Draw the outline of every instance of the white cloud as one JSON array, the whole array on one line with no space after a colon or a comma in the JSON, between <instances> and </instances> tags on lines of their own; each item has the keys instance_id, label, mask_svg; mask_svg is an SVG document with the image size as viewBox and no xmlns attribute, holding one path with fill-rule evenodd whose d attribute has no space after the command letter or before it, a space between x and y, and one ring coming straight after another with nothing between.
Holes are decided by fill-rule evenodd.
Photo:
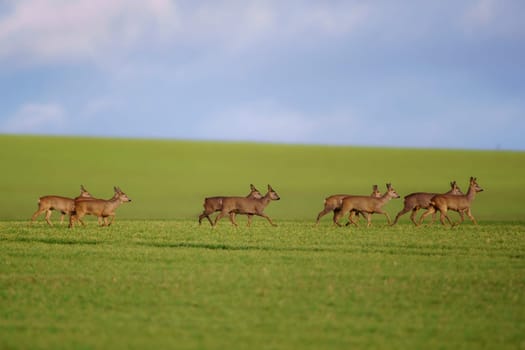
<instances>
[{"instance_id":1,"label":"white cloud","mask_svg":"<svg viewBox=\"0 0 525 350\"><path fill-rule=\"evenodd\" d=\"M471 8L469 8L467 12L466 17L473 22L478 22L476 23L484 24L490 22L494 15L495 0L479 0L473 4Z\"/></svg>"},{"instance_id":2,"label":"white cloud","mask_svg":"<svg viewBox=\"0 0 525 350\"><path fill-rule=\"evenodd\" d=\"M11 133L58 133L64 130L67 121L64 109L60 105L49 103L51 104L27 104L22 106L14 115L7 119L4 123L0 125L0 132Z\"/></svg>"},{"instance_id":3,"label":"white cloud","mask_svg":"<svg viewBox=\"0 0 525 350\"><path fill-rule=\"evenodd\" d=\"M147 35L153 33L153 37L163 38L162 31L169 31L170 22L175 15L175 9L170 0L129 1L125 0L81 0L77 1L59 0L54 1L40 0L20 0L12 3L7 15L0 19L0 56L17 57L24 57L29 60L92 60L113 51L133 46Z\"/></svg>"},{"instance_id":4,"label":"white cloud","mask_svg":"<svg viewBox=\"0 0 525 350\"><path fill-rule=\"evenodd\" d=\"M133 50L141 50L147 47L175 47L179 44L201 47L217 47L236 50L255 47L262 41L271 44L287 41L308 41L313 36L338 35L349 33L367 17L367 7L359 3L324 3L269 1L228 1L192 2L164 0L53 0L18 0L6 5L7 11L0 19L0 58L23 59L31 63L73 61L99 62L121 56Z\"/></svg>"},{"instance_id":5,"label":"white cloud","mask_svg":"<svg viewBox=\"0 0 525 350\"><path fill-rule=\"evenodd\" d=\"M268 1L214 1L196 7L183 16L181 29L184 37L206 42L210 41L229 48L242 49L253 47L263 42L270 42L274 44L285 42L305 42L317 37L344 35L352 31L368 17L368 7L360 3L327 3Z\"/></svg>"},{"instance_id":6,"label":"white cloud","mask_svg":"<svg viewBox=\"0 0 525 350\"><path fill-rule=\"evenodd\" d=\"M522 14L525 7L522 1L508 1L486 0L476 0L467 6L462 19L462 24L466 33L474 37L484 37L488 36L505 37L519 37L523 38L525 34L525 23L522 18Z\"/></svg>"},{"instance_id":7,"label":"white cloud","mask_svg":"<svg viewBox=\"0 0 525 350\"><path fill-rule=\"evenodd\" d=\"M270 102L255 102L250 104L246 104L210 117L205 121L201 123L199 138L222 140L231 140L288 143L317 143L338 144L351 143L353 139L357 139L365 126L358 122L358 120L349 114L338 116L333 115L312 117L286 108Z\"/></svg>"}]
</instances>

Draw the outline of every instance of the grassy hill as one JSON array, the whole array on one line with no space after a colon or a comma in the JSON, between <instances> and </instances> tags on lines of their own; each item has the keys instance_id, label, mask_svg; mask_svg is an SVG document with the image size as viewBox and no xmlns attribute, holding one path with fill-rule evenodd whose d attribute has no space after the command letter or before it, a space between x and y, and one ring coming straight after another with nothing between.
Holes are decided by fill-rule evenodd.
<instances>
[{"instance_id":1,"label":"grassy hill","mask_svg":"<svg viewBox=\"0 0 525 350\"><path fill-rule=\"evenodd\" d=\"M512 349L524 347L524 268L525 223L521 201L525 194L525 152L513 152L394 149L84 138L0 136L0 242L0 349L106 348L251 349L346 349L350 348L449 349L467 348ZM475 199L473 211L481 226L463 225L450 230L437 225L414 228L406 214L395 227L385 227L383 217L374 217L373 227L334 228L326 216L318 227L312 225L327 195L341 192L370 194L372 185L390 182L402 196L417 191L447 191L451 180L457 180L465 192L469 176L476 176L484 191ZM27 224L39 196L49 194L76 196L82 183L96 196L111 197L113 185L118 185L134 200L119 207L117 224L102 229L92 223L72 231L62 226L50 227L43 222L31 226ZM207 223L199 228L197 221L205 195L247 195L251 182L264 192L270 182L283 199L270 205L266 212L279 224L274 228L262 219L254 220L254 226L234 229L225 220L213 231ZM402 208L402 198L388 203L385 209L393 216Z\"/></svg>"},{"instance_id":2,"label":"grassy hill","mask_svg":"<svg viewBox=\"0 0 525 350\"><path fill-rule=\"evenodd\" d=\"M457 180L463 191L467 190L469 176L476 176L480 185L486 190L476 198L473 208L474 215L481 221L507 221L524 220L522 200L525 196L525 152L371 148L178 141L161 140L14 136L0 136L0 157L3 169L0 174L0 220L28 220L36 209L36 201L41 195L53 194L73 197L77 195L81 183L96 197L111 198L114 184L120 186L134 201L119 208L118 218L135 219L195 219L202 210L203 197L215 195L246 195L249 191L249 184L253 183L261 192L265 192L267 184L271 184L281 196L281 201L272 203L266 212L277 220L315 220L325 197L333 193L369 194L372 184L378 184L383 192L386 182L391 182L401 196L418 191L445 192L451 180ZM392 217L403 207L402 198L388 203L386 209ZM409 221L407 213L400 222ZM374 221L385 220L377 216ZM326 216L322 222L330 221Z\"/></svg>"}]
</instances>

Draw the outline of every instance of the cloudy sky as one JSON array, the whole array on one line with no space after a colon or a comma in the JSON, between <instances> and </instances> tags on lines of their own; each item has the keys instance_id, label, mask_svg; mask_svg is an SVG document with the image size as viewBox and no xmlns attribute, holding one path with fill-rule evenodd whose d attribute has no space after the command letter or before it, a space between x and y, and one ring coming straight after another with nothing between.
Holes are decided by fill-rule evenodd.
<instances>
[{"instance_id":1,"label":"cloudy sky","mask_svg":"<svg viewBox=\"0 0 525 350\"><path fill-rule=\"evenodd\" d=\"M298 0L209 0L0 0L0 134L45 134L246 141L311 144L525 150L525 0L401 0L302 1Z\"/></svg>"}]
</instances>

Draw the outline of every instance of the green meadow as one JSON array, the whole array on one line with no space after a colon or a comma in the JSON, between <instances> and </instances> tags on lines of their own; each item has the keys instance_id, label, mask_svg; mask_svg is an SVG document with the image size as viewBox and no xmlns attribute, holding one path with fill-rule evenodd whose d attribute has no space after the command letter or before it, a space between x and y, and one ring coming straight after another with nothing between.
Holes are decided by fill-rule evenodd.
<instances>
[{"instance_id":1,"label":"green meadow","mask_svg":"<svg viewBox=\"0 0 525 350\"><path fill-rule=\"evenodd\" d=\"M444 192L448 190L450 181L456 180L463 191L467 190L469 176L475 176L485 191L478 195L473 205L473 214L482 221L512 221L525 219L521 203L525 195L525 152L396 149L227 143L81 138L0 136L0 157L3 169L0 173L0 220L28 220L36 209L38 197L49 194L73 197L78 195L80 183L98 198L111 198L114 185L120 186L133 200L131 204L119 209L117 219L161 219L165 220L194 219L200 214L204 197L216 195L246 195L252 182L263 194L270 183L281 197L281 202L270 204L266 213L279 220L313 221L323 206L323 199L328 195L338 193L369 194L373 184L378 184L383 192L389 181L401 196L420 191L433 192ZM402 198L391 202L385 208L393 216L403 207Z\"/></svg>"},{"instance_id":2,"label":"green meadow","mask_svg":"<svg viewBox=\"0 0 525 350\"><path fill-rule=\"evenodd\" d=\"M398 149L87 138L0 136L0 332L0 349L132 349L155 348L199 349L338 349L361 348L427 349L525 349L525 218L520 199L525 197L525 152ZM469 176L475 176L483 189L474 200L473 213L480 225L465 224L452 228L437 224L413 227L407 213L396 226L387 226L385 217L374 215L372 228L366 228L363 219L358 227L334 227L328 214L317 227L313 224L326 196L334 193L369 194L374 183L383 191L389 181L401 196L418 191L445 192L454 179L466 193ZM87 226L71 229L59 224L56 212L51 219L56 225L49 227L41 217L32 225L28 225L39 196L51 194L75 197L81 183L96 197L110 198L116 184L133 200L118 208L114 226L97 227L95 218L86 219ZM200 227L196 221L206 195L246 195L252 182L262 193L270 183L282 198L265 209L279 227L271 227L263 218L255 218L252 228L245 227L246 217L238 216L239 227L234 229L225 217L214 230L205 221ZM401 198L384 206L392 219L403 206Z\"/></svg>"}]
</instances>

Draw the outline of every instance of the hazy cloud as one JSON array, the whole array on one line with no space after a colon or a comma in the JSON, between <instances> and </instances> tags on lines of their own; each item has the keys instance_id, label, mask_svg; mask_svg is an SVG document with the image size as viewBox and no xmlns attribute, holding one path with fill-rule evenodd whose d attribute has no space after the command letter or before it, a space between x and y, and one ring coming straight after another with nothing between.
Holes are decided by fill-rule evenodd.
<instances>
[{"instance_id":1,"label":"hazy cloud","mask_svg":"<svg viewBox=\"0 0 525 350\"><path fill-rule=\"evenodd\" d=\"M56 104L27 104L23 106L12 116L7 119L0 127L0 132L11 133L35 133L39 134L44 133L55 133L63 130L66 124L66 117L65 112L61 106Z\"/></svg>"},{"instance_id":2,"label":"hazy cloud","mask_svg":"<svg viewBox=\"0 0 525 350\"><path fill-rule=\"evenodd\" d=\"M496 145L523 150L524 105L525 57L525 2L520 0L369 1L249 0L194 1L190 0L4 0L0 7L0 132L11 132L146 137L423 147L492 148Z\"/></svg>"},{"instance_id":3,"label":"hazy cloud","mask_svg":"<svg viewBox=\"0 0 525 350\"><path fill-rule=\"evenodd\" d=\"M152 44L161 47L172 47L180 44L193 46L198 45L219 45L229 49L241 49L255 45L261 41L278 42L285 40L311 40L310 36L346 34L366 18L367 10L363 4L294 2L268 1L217 1L205 2L158 0L80 0L74 1L54 0L19 0L6 5L7 11L0 18L0 57L22 57L30 63L56 61L99 61L111 56L139 49Z\"/></svg>"},{"instance_id":4,"label":"hazy cloud","mask_svg":"<svg viewBox=\"0 0 525 350\"><path fill-rule=\"evenodd\" d=\"M0 56L9 57L25 57L30 61L97 60L102 56L118 50L125 50L145 39L163 38L164 33L170 31L171 24L176 15L175 8L170 0L150 0L146 1L132 0L81 0L77 1L59 0L52 1L44 0L21 0L12 2L7 11L0 19Z\"/></svg>"},{"instance_id":5,"label":"hazy cloud","mask_svg":"<svg viewBox=\"0 0 525 350\"><path fill-rule=\"evenodd\" d=\"M261 101L243 105L213 116L209 116L201 134L201 138L220 140L249 140L265 142L320 143L343 144L358 136L362 130L359 122L349 114L339 116L335 115L311 116L290 109L273 102Z\"/></svg>"}]
</instances>

